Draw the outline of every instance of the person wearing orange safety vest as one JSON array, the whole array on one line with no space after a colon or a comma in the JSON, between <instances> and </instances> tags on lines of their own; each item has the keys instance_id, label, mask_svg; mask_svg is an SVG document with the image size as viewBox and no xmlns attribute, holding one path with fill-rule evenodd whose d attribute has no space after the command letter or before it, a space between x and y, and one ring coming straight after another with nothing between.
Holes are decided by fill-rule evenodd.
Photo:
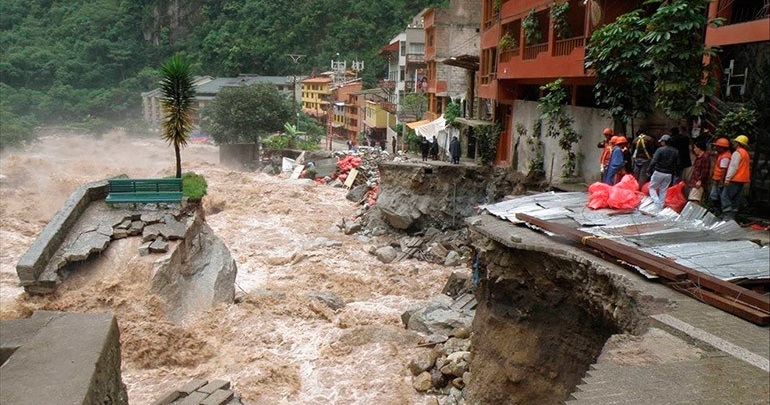
<instances>
[{"instance_id":1,"label":"person wearing orange safety vest","mask_svg":"<svg viewBox=\"0 0 770 405\"><path fill-rule=\"evenodd\" d=\"M712 144L716 152L716 157L711 178L711 184L709 196L710 205L716 210L714 214L721 215L720 203L721 197L724 187L725 176L730 163L730 158L732 153L730 149L730 141L726 138L720 137L714 142Z\"/></svg>"},{"instance_id":2,"label":"person wearing orange safety vest","mask_svg":"<svg viewBox=\"0 0 770 405\"><path fill-rule=\"evenodd\" d=\"M612 150L612 146L611 139L613 136L613 130L610 128L605 128L603 131L604 141L598 143L597 147L602 149L602 152L600 156L600 178L604 178L605 170L609 163Z\"/></svg>"},{"instance_id":3,"label":"person wearing orange safety vest","mask_svg":"<svg viewBox=\"0 0 770 405\"><path fill-rule=\"evenodd\" d=\"M738 209L742 190L745 185L750 182L750 156L748 150L748 137L744 135L740 135L733 140L735 150L732 155L725 177L724 186L721 197L721 201L723 214L723 219L728 220L734 219Z\"/></svg>"}]
</instances>

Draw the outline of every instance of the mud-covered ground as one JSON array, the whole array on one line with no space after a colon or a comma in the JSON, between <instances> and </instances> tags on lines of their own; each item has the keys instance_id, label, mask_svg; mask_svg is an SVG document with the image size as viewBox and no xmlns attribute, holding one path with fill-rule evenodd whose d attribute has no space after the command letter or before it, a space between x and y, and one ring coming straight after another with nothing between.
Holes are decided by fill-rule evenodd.
<instances>
[{"instance_id":1,"label":"mud-covered ground","mask_svg":"<svg viewBox=\"0 0 770 405\"><path fill-rule=\"evenodd\" d=\"M356 208L344 198L344 190L325 186L292 185L277 177L231 170L219 165L216 146L192 144L182 150L183 170L204 174L210 187L205 202L208 223L230 249L238 265L237 291L242 297L238 304L219 307L185 325L174 325L165 318L160 301L147 293L154 256L138 257L138 238L116 241L100 257L84 265L50 297L29 297L19 288L14 265L69 194L83 183L123 173L133 177L155 177L174 174L174 151L159 139L135 137L119 131L98 139L72 134L46 135L40 143L24 151L6 151L0 158L0 318L23 317L38 309L116 313L121 331L123 375L132 405L149 404L165 391L174 388L194 377L228 379L248 404L422 404L429 400L412 389L406 363L416 351L417 336L403 329L399 316L410 305L438 294L453 268L411 260L385 266L363 250L367 240L335 231L333 224L353 215ZM319 301L307 297L308 293L332 293L346 303L342 309L334 311ZM320 237L342 242L342 246L306 248L301 245Z\"/></svg>"}]
</instances>

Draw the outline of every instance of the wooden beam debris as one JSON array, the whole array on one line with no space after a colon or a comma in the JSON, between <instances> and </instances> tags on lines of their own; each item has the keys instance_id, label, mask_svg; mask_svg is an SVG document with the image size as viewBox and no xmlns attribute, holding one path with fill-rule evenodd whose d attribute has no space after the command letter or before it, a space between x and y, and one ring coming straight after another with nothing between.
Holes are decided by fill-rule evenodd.
<instances>
[{"instance_id":1,"label":"wooden beam debris","mask_svg":"<svg viewBox=\"0 0 770 405\"><path fill-rule=\"evenodd\" d=\"M618 242L600 237L559 224L549 222L520 212L516 217L521 220L573 241L578 242L628 263L639 267L672 283L672 287L697 299L759 325L770 325L770 296L764 295L735 284L712 276L662 257L657 256ZM685 283L690 285L687 287L681 287Z\"/></svg>"}]
</instances>

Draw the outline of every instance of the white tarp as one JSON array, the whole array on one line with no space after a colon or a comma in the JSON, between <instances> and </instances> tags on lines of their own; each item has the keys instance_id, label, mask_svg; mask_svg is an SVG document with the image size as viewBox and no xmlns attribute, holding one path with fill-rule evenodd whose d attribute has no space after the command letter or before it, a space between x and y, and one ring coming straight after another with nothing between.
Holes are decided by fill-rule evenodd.
<instances>
[{"instance_id":1,"label":"white tarp","mask_svg":"<svg viewBox=\"0 0 770 405\"><path fill-rule=\"evenodd\" d=\"M415 128L416 135L424 136L430 142L432 142L433 137L436 136L438 143L441 155L448 158L448 151L452 136L456 134L447 125L446 120L442 114L440 117L433 121Z\"/></svg>"}]
</instances>

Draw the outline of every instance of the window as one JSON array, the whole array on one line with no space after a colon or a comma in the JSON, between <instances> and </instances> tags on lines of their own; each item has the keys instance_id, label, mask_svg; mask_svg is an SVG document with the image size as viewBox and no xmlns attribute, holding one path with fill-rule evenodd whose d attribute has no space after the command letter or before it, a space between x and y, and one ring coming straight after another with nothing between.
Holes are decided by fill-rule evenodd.
<instances>
[{"instance_id":1,"label":"window","mask_svg":"<svg viewBox=\"0 0 770 405\"><path fill-rule=\"evenodd\" d=\"M400 55L405 55L406 53L406 42L404 41L400 41Z\"/></svg>"},{"instance_id":2,"label":"window","mask_svg":"<svg viewBox=\"0 0 770 405\"><path fill-rule=\"evenodd\" d=\"M400 69L398 81L403 81L405 76L405 72L404 69Z\"/></svg>"},{"instance_id":3,"label":"window","mask_svg":"<svg viewBox=\"0 0 770 405\"><path fill-rule=\"evenodd\" d=\"M409 48L409 54L424 54L425 52L425 44L423 43L410 43Z\"/></svg>"}]
</instances>

